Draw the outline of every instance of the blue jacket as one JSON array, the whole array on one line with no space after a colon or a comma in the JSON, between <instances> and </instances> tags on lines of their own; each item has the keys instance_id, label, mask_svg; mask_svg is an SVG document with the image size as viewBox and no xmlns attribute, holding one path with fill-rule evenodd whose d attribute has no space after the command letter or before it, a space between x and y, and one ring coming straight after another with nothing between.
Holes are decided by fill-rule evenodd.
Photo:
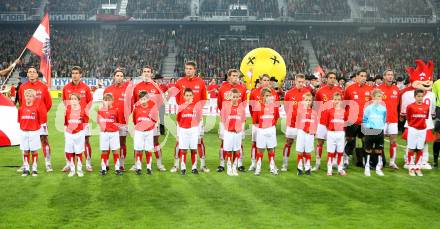
<instances>
[{"instance_id":1,"label":"blue jacket","mask_svg":"<svg viewBox=\"0 0 440 229\"><path fill-rule=\"evenodd\" d=\"M367 106L364 110L362 122L362 124L365 128L378 129L383 130L385 126L386 122L386 108L385 106L381 104L377 104L373 102L373 103Z\"/></svg>"}]
</instances>

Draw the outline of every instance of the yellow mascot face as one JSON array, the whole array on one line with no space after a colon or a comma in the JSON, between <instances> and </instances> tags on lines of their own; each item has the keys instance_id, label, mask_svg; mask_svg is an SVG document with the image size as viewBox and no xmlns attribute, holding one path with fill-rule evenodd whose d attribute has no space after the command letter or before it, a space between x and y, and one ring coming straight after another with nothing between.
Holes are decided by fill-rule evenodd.
<instances>
[{"instance_id":1,"label":"yellow mascot face","mask_svg":"<svg viewBox=\"0 0 440 229\"><path fill-rule=\"evenodd\" d=\"M246 85L249 90L255 87L255 82L262 74L267 74L271 77L275 77L278 81L278 85L282 85L284 79L286 75L286 66L284 61L280 54L274 50L269 48L256 48L248 53L243 59L241 63L240 69L244 76L245 81Z\"/></svg>"}]
</instances>

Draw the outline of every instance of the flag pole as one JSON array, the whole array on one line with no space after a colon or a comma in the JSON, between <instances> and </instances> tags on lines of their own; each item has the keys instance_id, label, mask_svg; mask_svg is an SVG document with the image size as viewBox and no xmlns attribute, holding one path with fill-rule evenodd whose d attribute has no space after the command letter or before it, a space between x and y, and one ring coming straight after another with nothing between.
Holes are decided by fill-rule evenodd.
<instances>
[{"instance_id":1,"label":"flag pole","mask_svg":"<svg viewBox=\"0 0 440 229\"><path fill-rule=\"evenodd\" d=\"M1 86L2 89L3 87L7 82L15 69L16 65L15 61L14 61L12 69L10 70L5 80ZM16 60L20 60L24 53L25 53L26 49L26 46L22 51L20 55Z\"/></svg>"}]
</instances>

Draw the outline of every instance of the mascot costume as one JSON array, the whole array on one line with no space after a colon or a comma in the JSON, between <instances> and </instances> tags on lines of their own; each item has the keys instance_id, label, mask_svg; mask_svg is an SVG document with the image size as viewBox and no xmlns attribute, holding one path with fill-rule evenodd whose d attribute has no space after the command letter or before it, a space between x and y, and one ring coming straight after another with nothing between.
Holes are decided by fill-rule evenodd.
<instances>
[{"instance_id":1,"label":"mascot costume","mask_svg":"<svg viewBox=\"0 0 440 229\"><path fill-rule=\"evenodd\" d=\"M240 66L240 70L244 75L244 80L246 84L247 89L250 90L255 87L255 82L261 75L266 74L277 79L278 85L282 85L286 75L286 67L285 62L279 53L272 49L268 48L256 48L248 53L243 59Z\"/></svg>"},{"instance_id":2,"label":"mascot costume","mask_svg":"<svg viewBox=\"0 0 440 229\"><path fill-rule=\"evenodd\" d=\"M405 68L409 78L410 85L402 91L401 95L400 108L400 112L402 116L405 116L408 105L415 102L414 91L417 89L421 89L426 92L423 100L430 108L430 115L426 122L427 129L426 142L423 152L423 157L421 162L422 166L422 169L432 169L428 162L429 156L428 146L428 142L433 142L435 138L432 132L434 125L432 117L435 116L435 105L436 103L434 94L432 92L434 65L431 60L427 64L421 60L416 60L416 68L411 67ZM407 140L407 128L402 137L403 139ZM405 168L409 167L408 166L408 162L405 154ZM405 127L407 127L407 123L405 123Z\"/></svg>"}]
</instances>

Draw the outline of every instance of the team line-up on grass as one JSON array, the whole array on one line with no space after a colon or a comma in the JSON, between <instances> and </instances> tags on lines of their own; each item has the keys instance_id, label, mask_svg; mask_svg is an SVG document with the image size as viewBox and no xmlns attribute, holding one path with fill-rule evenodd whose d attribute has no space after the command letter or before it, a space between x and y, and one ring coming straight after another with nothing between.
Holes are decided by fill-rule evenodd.
<instances>
[{"instance_id":1,"label":"team line-up on grass","mask_svg":"<svg viewBox=\"0 0 440 229\"><path fill-rule=\"evenodd\" d=\"M327 73L325 85L314 91L304 85L305 77L301 74L295 75L295 86L285 93L283 103L286 114L286 142L283 148L283 159L281 171L287 171L291 148L294 141L297 154L297 175L311 175L312 171L319 170L324 142L327 141L327 175L332 176L334 166L340 176L346 176L347 167L356 145L356 137L362 140L364 151L356 156L356 165L364 167L364 176L370 176L372 168L378 176L384 176L384 137L390 136L390 157L389 166L393 169L398 169L396 162L397 147L396 140L400 89L393 85L394 73L391 69L384 72L384 84L373 87L366 84L367 70L359 70L356 75L353 84L344 89L338 86L336 74L332 72ZM124 71L117 69L113 75L113 84L105 89L102 106L99 110L96 121L100 127L101 174L106 175L109 170L109 156L113 155L115 173L120 176L125 170L125 161L127 154L126 138L128 134L128 122L133 120L135 163L131 169L141 176L143 154L146 158L146 173L152 175L152 153L156 156L159 171L166 171L162 161L162 153L159 141L159 118L160 108L166 100L175 102L178 106L177 119L177 132L173 166L170 171L186 174L186 159L189 151L191 158L191 173L199 174L198 159L200 159L200 171L207 172L205 146L203 140L203 108L208 92L204 81L196 74L197 68L195 62L186 62L184 75L166 93L152 80L153 70L149 65L143 68L140 82L124 81ZM219 152L220 162L217 172L227 171L228 176L238 176L239 171L244 172L243 153L244 128L247 106L252 118L252 135L251 164L248 170L260 176L264 151L268 151L270 173L277 176L279 171L275 163L276 125L280 115L280 98L278 92L271 87L269 75L261 75L258 84L250 93L248 101L246 87L240 81L240 71L231 68L227 75L227 81L214 91L218 94L216 105L220 111L220 134L221 144ZM28 81L19 88L19 104L18 119L22 132L20 148L23 154L22 176L37 176L38 149L42 148L47 171L52 172L50 145L48 141L47 114L51 108L52 102L47 86L38 79L38 73L35 67L29 67L27 71ZM62 169L70 176L84 176L82 165L85 159L86 171L92 171L89 117L89 111L92 98L90 88L81 81L82 68L76 66L71 68L71 82L63 88L62 97L65 108L64 125L66 166ZM421 89L403 92L409 103L400 103L400 115L408 121L405 135L407 140L407 149L404 166L411 176L423 176L421 169L430 169L427 142L432 140L433 121L432 116L435 112L435 97ZM316 149L316 164L312 169L311 156ZM434 152L434 166L437 166L438 153ZM315 150L315 137L318 141Z\"/></svg>"}]
</instances>

